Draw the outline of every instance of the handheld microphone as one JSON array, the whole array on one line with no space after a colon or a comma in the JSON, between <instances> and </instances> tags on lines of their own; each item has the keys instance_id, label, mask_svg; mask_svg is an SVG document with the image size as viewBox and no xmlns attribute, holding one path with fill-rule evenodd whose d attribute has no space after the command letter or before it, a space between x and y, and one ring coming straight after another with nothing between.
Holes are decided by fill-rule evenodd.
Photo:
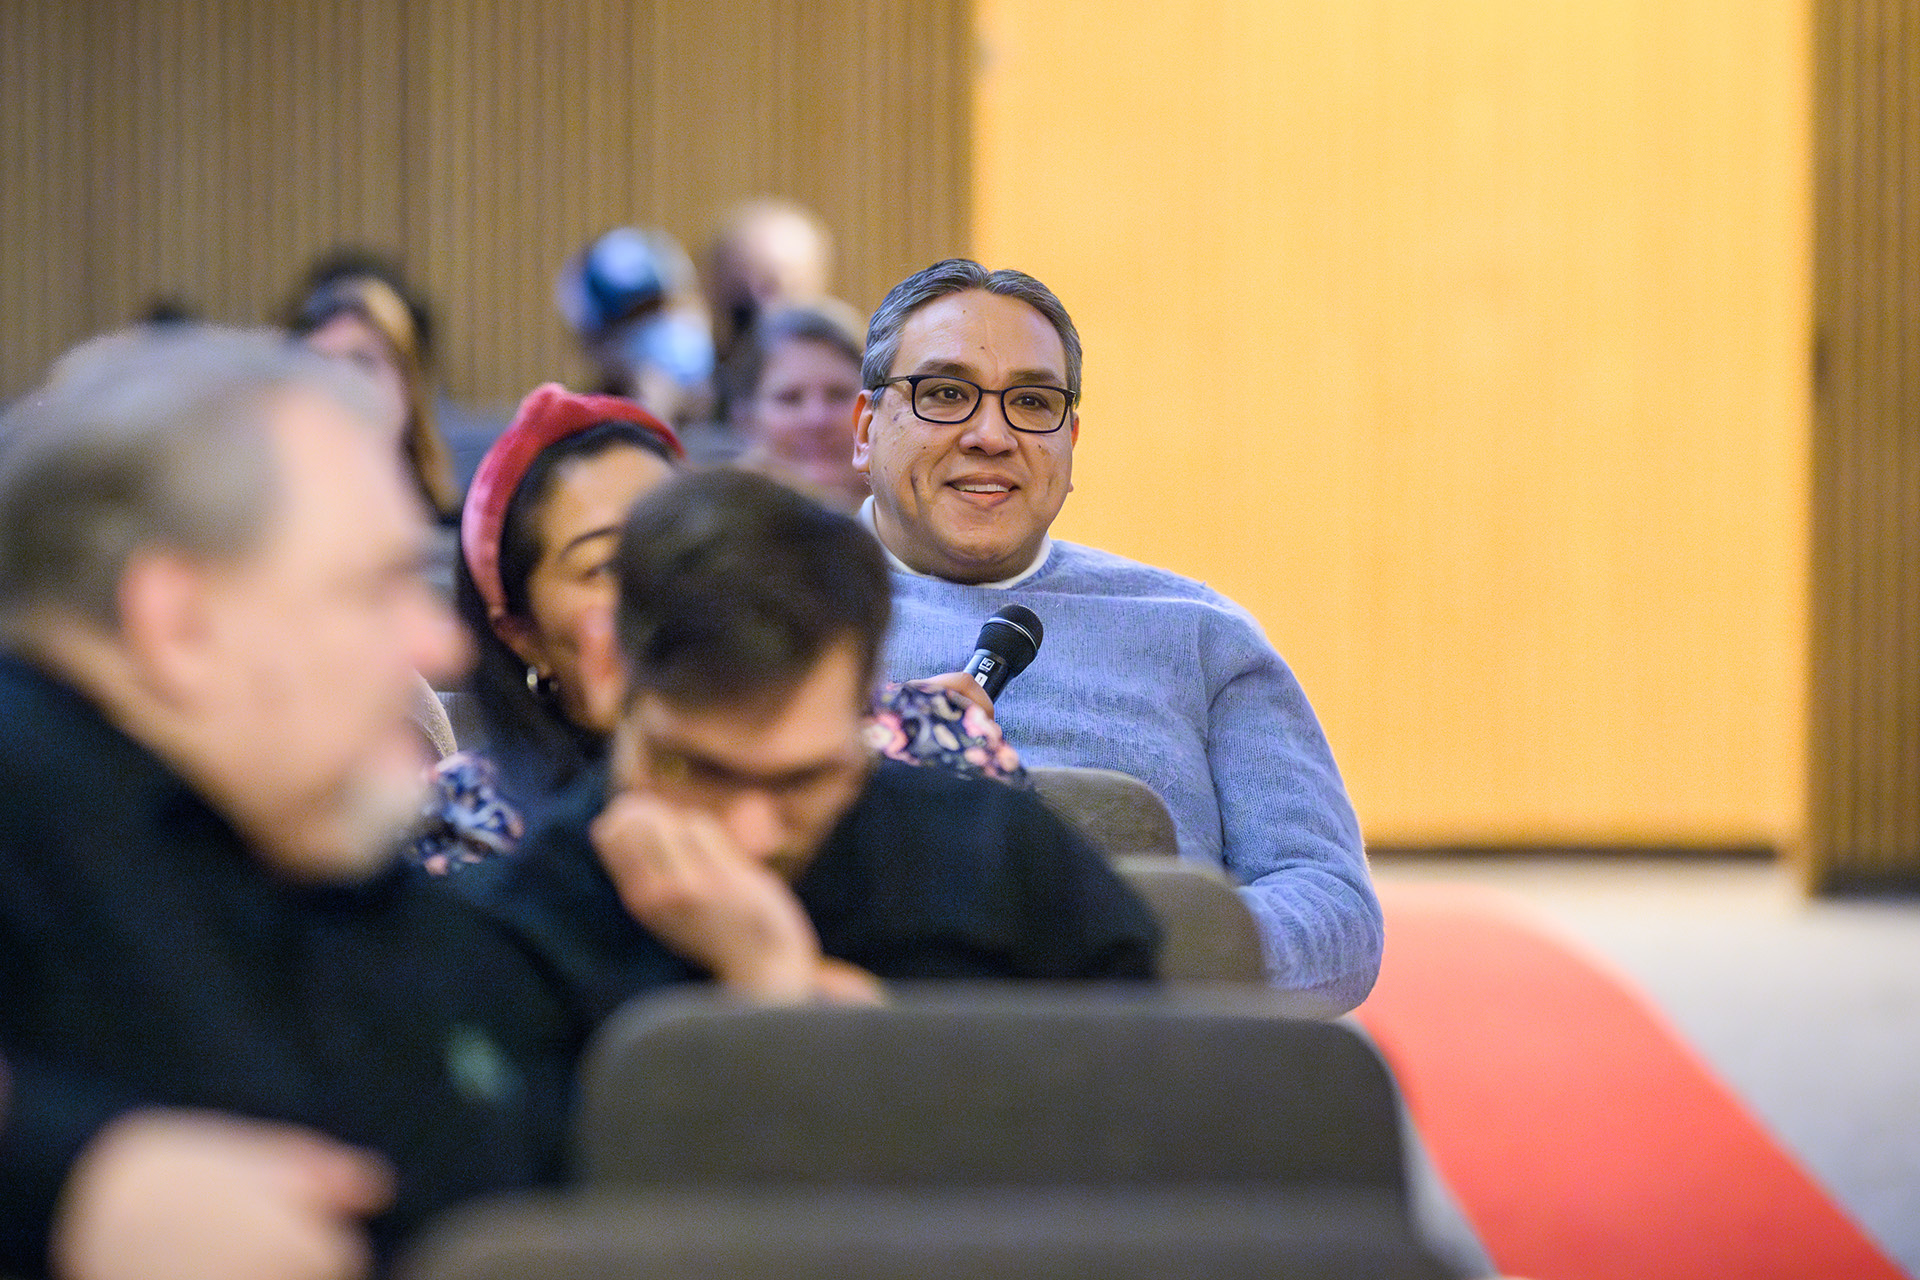
<instances>
[{"instance_id":1,"label":"handheld microphone","mask_svg":"<svg viewBox=\"0 0 1920 1280\"><path fill-rule=\"evenodd\" d=\"M1011 603L1001 608L983 625L976 642L976 649L962 671L975 680L990 698L996 698L1008 682L1026 668L1035 657L1043 637L1043 624L1032 611L1021 605Z\"/></svg>"}]
</instances>

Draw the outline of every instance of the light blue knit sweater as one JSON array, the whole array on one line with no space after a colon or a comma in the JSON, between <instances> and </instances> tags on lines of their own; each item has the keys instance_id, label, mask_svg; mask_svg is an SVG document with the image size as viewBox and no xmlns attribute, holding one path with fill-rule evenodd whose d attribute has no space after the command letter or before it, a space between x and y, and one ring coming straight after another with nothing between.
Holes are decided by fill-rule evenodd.
<instances>
[{"instance_id":1,"label":"light blue knit sweater","mask_svg":"<svg viewBox=\"0 0 1920 1280\"><path fill-rule=\"evenodd\" d=\"M1271 979L1329 1013L1349 1010L1366 996L1379 970L1382 916L1367 870L1357 821L1319 723L1297 682L1249 612L1195 580L1086 547L1055 541L1041 570L1008 589L968 586L894 570L895 614L885 663L889 680L904 680L958 669L972 652L981 624L1006 602L1031 607L1045 626L1044 644L1032 665L1001 692L996 711L1006 736L1028 764L1102 766L1141 777L1167 801L1186 857L1221 865L1236 878L1261 927Z\"/></svg>"}]
</instances>

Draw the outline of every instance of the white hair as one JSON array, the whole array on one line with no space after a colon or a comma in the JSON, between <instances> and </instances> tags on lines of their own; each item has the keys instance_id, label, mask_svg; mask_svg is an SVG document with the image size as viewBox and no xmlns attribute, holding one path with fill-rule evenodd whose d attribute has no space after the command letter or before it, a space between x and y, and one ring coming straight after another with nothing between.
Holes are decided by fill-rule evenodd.
<instances>
[{"instance_id":1,"label":"white hair","mask_svg":"<svg viewBox=\"0 0 1920 1280\"><path fill-rule=\"evenodd\" d=\"M280 489L276 453L266 427L269 404L293 389L317 391L372 425L369 391L351 372L266 330L168 326L130 329L87 341L61 358L44 385L17 402L0 419L0 631L13 632L31 612L50 608L116 631L119 582L131 557L142 547L163 546L202 562L233 561L259 546Z\"/></svg>"}]
</instances>

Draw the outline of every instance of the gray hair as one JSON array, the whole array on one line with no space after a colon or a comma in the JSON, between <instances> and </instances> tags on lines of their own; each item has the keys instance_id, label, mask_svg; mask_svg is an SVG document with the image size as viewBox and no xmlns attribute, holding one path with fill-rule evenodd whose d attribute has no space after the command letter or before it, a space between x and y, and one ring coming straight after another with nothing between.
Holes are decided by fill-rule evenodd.
<instances>
[{"instance_id":1,"label":"gray hair","mask_svg":"<svg viewBox=\"0 0 1920 1280\"><path fill-rule=\"evenodd\" d=\"M259 546L272 519L279 488L276 451L267 429L268 406L288 391L303 388L327 396L371 424L367 391L351 372L268 331L174 326L125 330L85 342L61 359L43 386L15 403L0 419L0 634L16 635L35 612L54 609L111 632L119 628L118 590L128 562L143 547L167 547L192 560L215 564L239 559Z\"/></svg>"},{"instance_id":2,"label":"gray hair","mask_svg":"<svg viewBox=\"0 0 1920 1280\"><path fill-rule=\"evenodd\" d=\"M902 329L910 316L920 308L944 296L969 290L979 290L1024 301L1047 319L1058 333L1065 353L1067 390L1076 402L1081 390L1082 345L1073 321L1056 295L1039 280L1012 268L990 271L971 259L955 258L938 262L911 275L890 289L870 321L862 372L863 385L870 391L878 389L891 373L892 365L898 354Z\"/></svg>"}]
</instances>

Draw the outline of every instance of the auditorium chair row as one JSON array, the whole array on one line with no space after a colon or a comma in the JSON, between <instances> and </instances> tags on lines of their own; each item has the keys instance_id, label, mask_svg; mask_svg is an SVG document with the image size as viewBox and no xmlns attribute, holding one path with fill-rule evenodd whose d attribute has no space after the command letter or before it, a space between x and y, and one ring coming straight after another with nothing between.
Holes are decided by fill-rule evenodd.
<instances>
[{"instance_id":1,"label":"auditorium chair row","mask_svg":"<svg viewBox=\"0 0 1920 1280\"><path fill-rule=\"evenodd\" d=\"M1369 1043L1348 1025L1291 1017L1284 995L1259 985L1179 984L1137 989L928 984L897 989L888 1007L754 1007L696 988L636 1002L605 1026L584 1064L577 1138L581 1191L511 1197L476 1205L440 1224L402 1264L401 1280L986 1280L1293 1277L1439 1280L1452 1274L1419 1243L1408 1202L1400 1115L1388 1073Z\"/></svg>"}]
</instances>

